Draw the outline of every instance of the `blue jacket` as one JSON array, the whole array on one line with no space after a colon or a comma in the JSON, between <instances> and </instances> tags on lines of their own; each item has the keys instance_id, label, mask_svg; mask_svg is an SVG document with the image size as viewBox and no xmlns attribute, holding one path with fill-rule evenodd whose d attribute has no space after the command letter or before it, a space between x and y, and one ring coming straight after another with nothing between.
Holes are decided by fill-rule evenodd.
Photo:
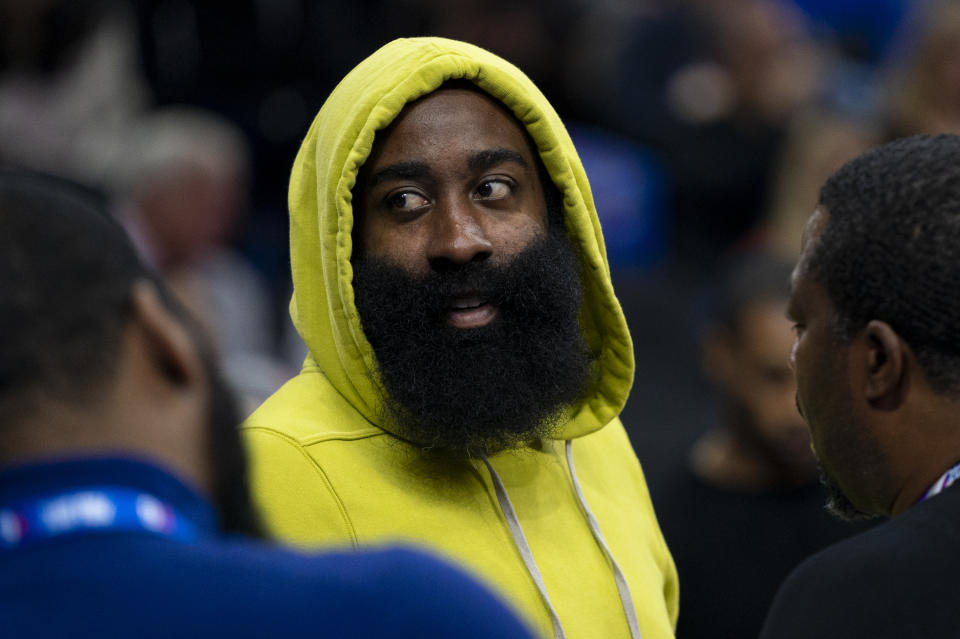
<instances>
[{"instance_id":1,"label":"blue jacket","mask_svg":"<svg viewBox=\"0 0 960 639\"><path fill-rule=\"evenodd\" d=\"M0 472L0 635L11 637L175 637L220 636L235 639L246 637L530 637L513 615L492 595L457 570L419 552L398 549L359 553L335 553L312 557L265 547L245 540L217 538L215 517L209 504L175 478L152 466L129 460L103 459L25 466ZM175 519L179 534L152 531L146 526L121 526L74 530L46 536L17 514L44 497L75 494L108 486L106 494L147 496L151 504L160 504L145 521L160 530ZM123 520L123 508L116 508L116 522ZM136 500L135 521L143 501Z\"/></svg>"}]
</instances>

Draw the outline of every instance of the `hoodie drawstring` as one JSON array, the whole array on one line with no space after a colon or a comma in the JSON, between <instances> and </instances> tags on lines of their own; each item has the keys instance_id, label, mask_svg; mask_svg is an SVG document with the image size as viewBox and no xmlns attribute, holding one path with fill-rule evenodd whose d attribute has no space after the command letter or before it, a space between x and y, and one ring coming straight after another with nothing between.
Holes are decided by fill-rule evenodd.
<instances>
[{"instance_id":1,"label":"hoodie drawstring","mask_svg":"<svg viewBox=\"0 0 960 639\"><path fill-rule=\"evenodd\" d=\"M547 592L543 579L521 527L520 523L507 494L505 487L485 454L481 456L488 469L493 483L500 508L504 515L516 546L529 573L533 579L550 614L555 639L565 639L565 634L560 620Z\"/></svg>"},{"instance_id":2,"label":"hoodie drawstring","mask_svg":"<svg viewBox=\"0 0 960 639\"><path fill-rule=\"evenodd\" d=\"M535 583L547 607L551 617L555 639L565 639L565 634L557 613L549 597L542 577L521 527L520 523L502 481L485 454L482 458L487 467L494 486L498 502L506 520L517 548L528 571ZM567 463L577 499L587 520L591 533L610 563L614 574L615 582L631 635L632 639L642 639L630 589L624 574L606 544L598 523L588 505L579 483L575 470L572 452L572 440L566 440L565 445Z\"/></svg>"},{"instance_id":3,"label":"hoodie drawstring","mask_svg":"<svg viewBox=\"0 0 960 639\"><path fill-rule=\"evenodd\" d=\"M572 450L572 440L566 440L565 445L567 463L577 498L586 516L590 528L596 541L603 551L612 567L616 585L632 638L641 639L641 634L633 602L632 595L624 574L612 554L603 536L598 523L591 511L584 496L575 471Z\"/></svg>"}]
</instances>

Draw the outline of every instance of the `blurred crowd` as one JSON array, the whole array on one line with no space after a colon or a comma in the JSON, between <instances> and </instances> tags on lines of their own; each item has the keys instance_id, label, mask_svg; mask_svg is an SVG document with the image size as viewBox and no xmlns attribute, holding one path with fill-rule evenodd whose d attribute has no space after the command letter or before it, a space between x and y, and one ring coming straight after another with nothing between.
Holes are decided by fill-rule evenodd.
<instances>
[{"instance_id":1,"label":"blurred crowd","mask_svg":"<svg viewBox=\"0 0 960 639\"><path fill-rule=\"evenodd\" d=\"M746 360L716 366L717 358L749 357L749 330L735 348L717 340L718 304L733 303L716 290L714 273L748 250L766 255L753 271L783 270L799 254L801 230L817 201L819 185L844 162L879 142L916 133L960 132L960 0L245 0L0 0L0 166L28 167L68 177L100 195L125 225L140 250L208 329L232 383L252 409L297 371L305 352L286 315L290 289L287 245L286 182L296 150L318 108L339 78L382 43L405 35L441 35L478 44L515 63L535 81L565 120L583 159L603 223L615 280L637 348L638 375L624 418L670 539L670 508L661 504L675 490L674 471L681 466L712 483L746 495L814 480L793 408L790 372L758 368L758 382L743 392L737 375L705 380L697 364L711 357L711 370L748 371ZM755 342L770 346L789 333L789 323L772 324L758 315ZM767 391L778 396L767 404L792 417L767 419L749 413ZM769 451L778 438L762 433L766 423L785 424L788 452ZM724 454L760 471L732 476ZM762 295L777 317L785 296ZM683 541L678 538L675 554L685 583Z\"/></svg>"},{"instance_id":2,"label":"blurred crowd","mask_svg":"<svg viewBox=\"0 0 960 639\"><path fill-rule=\"evenodd\" d=\"M0 163L47 169L99 188L131 221L158 266L188 280L183 265L207 262L208 252L245 259L212 267L222 276L240 262L255 269L234 283L246 294L268 296L271 312L250 321L251 350L282 356L287 285L284 189L293 154L320 103L345 71L382 43L400 35L441 35L476 43L516 63L541 87L571 127L587 165L610 242L615 267L648 269L669 262L698 282L730 247L748 237L762 237L789 257L798 251L798 230L814 202L817 185L844 160L880 140L912 133L953 130L960 126L960 9L955 2L764 0L600 2L369 0L199 2L195 0L3 0L0 4ZM167 219L162 197L190 204ZM172 174L190 164L203 164L203 172L188 171L192 184Z\"/></svg>"}]
</instances>

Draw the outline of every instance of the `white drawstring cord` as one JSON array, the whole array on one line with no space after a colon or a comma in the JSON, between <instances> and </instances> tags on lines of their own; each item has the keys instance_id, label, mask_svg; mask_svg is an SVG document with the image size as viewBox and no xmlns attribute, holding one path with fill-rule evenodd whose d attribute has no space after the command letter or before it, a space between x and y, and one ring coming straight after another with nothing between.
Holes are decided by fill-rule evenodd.
<instances>
[{"instance_id":1,"label":"white drawstring cord","mask_svg":"<svg viewBox=\"0 0 960 639\"><path fill-rule=\"evenodd\" d=\"M565 639L565 634L560 620L547 592L545 584L521 527L517 516L508 497L505 487L485 454L481 456L488 469L492 480L500 507L508 524L516 546L528 571L535 583L550 614L555 639Z\"/></svg>"},{"instance_id":2,"label":"white drawstring cord","mask_svg":"<svg viewBox=\"0 0 960 639\"><path fill-rule=\"evenodd\" d=\"M632 595L624 574L617 563L607 545L598 524L587 503L582 491L575 471L572 452L572 440L566 440L565 445L567 463L578 500L585 513L590 528L596 541L603 551L611 564L614 574L615 581L632 638L641 639L641 634L633 602Z\"/></svg>"}]
</instances>

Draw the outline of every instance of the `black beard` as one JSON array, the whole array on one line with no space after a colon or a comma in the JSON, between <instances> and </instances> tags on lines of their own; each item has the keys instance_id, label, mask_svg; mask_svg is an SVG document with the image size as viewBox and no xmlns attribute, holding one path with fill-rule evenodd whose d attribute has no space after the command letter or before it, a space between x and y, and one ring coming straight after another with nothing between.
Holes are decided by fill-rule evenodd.
<instances>
[{"instance_id":1,"label":"black beard","mask_svg":"<svg viewBox=\"0 0 960 639\"><path fill-rule=\"evenodd\" d=\"M577 260L562 229L552 229L506 264L494 265L488 260L433 270L425 276L413 276L404 269L373 258L357 257L354 263L355 301L363 329L376 354L387 413L383 417L392 423L398 436L425 447L468 456L519 447L553 432L563 420L565 409L580 398L591 375L593 358L580 331L578 317L582 293ZM448 303L455 296L481 290L498 312L490 324L478 328L458 329L447 324Z\"/></svg>"},{"instance_id":2,"label":"black beard","mask_svg":"<svg viewBox=\"0 0 960 639\"><path fill-rule=\"evenodd\" d=\"M841 489L839 485L825 470L819 463L818 467L820 474L820 482L826 487L828 494L826 505L827 510L832 514L838 518L845 521L856 521L874 518L874 516L864 512L854 505Z\"/></svg>"}]
</instances>

